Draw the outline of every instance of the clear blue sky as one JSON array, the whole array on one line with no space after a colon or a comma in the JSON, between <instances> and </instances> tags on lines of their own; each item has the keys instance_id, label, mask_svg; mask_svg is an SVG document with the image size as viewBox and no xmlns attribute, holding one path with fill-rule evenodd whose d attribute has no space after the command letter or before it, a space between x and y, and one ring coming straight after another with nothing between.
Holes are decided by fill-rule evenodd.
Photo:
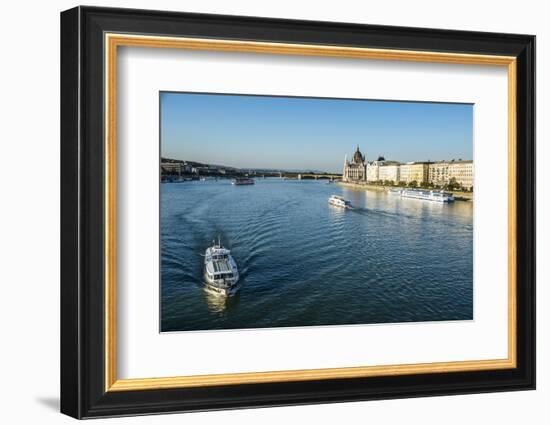
<instances>
[{"instance_id":1,"label":"clear blue sky","mask_svg":"<svg viewBox=\"0 0 550 425\"><path fill-rule=\"evenodd\" d=\"M341 171L345 155L351 156L358 145L369 161L381 155L388 160L411 161L454 159L472 159L473 139L473 104L459 104L307 98L179 93L161 92L161 153L163 157L245 168L310 169L334 172Z\"/></svg>"}]
</instances>

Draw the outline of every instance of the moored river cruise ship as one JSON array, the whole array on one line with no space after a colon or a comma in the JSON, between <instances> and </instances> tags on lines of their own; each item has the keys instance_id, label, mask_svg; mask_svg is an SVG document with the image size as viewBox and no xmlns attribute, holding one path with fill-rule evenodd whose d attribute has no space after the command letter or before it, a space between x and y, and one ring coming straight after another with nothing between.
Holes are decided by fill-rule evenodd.
<instances>
[{"instance_id":1,"label":"moored river cruise ship","mask_svg":"<svg viewBox=\"0 0 550 425\"><path fill-rule=\"evenodd\" d=\"M404 198L410 198L431 201L441 203L445 203L454 202L454 198L453 194L448 192L431 190L415 189L389 189L388 194L399 195Z\"/></svg>"}]
</instances>

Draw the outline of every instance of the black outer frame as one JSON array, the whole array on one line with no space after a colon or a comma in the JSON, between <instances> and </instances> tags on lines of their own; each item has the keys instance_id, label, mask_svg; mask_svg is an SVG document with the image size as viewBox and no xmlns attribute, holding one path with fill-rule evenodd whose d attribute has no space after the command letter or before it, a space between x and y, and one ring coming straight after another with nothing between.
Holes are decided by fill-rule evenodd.
<instances>
[{"instance_id":1,"label":"black outer frame","mask_svg":"<svg viewBox=\"0 0 550 425\"><path fill-rule=\"evenodd\" d=\"M61 412L76 418L82 418L283 405L288 405L535 389L535 36L381 26L123 9L78 7L61 13ZM104 152L103 140L104 134L104 53L103 34L111 32L310 44L513 56L517 57L517 305L517 368L507 370L443 373L279 383L268 383L180 389L104 392Z\"/></svg>"}]
</instances>

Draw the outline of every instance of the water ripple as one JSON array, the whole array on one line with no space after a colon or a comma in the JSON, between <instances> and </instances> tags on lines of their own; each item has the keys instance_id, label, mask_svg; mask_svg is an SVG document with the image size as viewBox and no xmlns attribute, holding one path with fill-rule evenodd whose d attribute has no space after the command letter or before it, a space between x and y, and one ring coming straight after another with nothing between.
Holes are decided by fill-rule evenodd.
<instances>
[{"instance_id":1,"label":"water ripple","mask_svg":"<svg viewBox=\"0 0 550 425\"><path fill-rule=\"evenodd\" d=\"M396 322L432 320L463 320L472 318L472 204L460 202L450 205L436 205L414 200L404 200L377 192L352 191L322 182L301 182L259 178L254 186L232 187L227 180L161 185L161 314L163 330L185 330ZM231 250L240 268L242 287L238 298L222 301L206 296L201 288L203 251L218 235ZM351 199L357 209L345 211L328 206L327 199L332 193L339 193Z\"/></svg>"}]
</instances>

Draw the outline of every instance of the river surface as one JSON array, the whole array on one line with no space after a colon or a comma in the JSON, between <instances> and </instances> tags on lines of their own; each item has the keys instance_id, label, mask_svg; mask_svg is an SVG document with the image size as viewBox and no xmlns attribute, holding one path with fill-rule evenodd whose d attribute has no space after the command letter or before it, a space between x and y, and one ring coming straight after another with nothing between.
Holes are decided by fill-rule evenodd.
<instances>
[{"instance_id":1,"label":"river surface","mask_svg":"<svg viewBox=\"0 0 550 425\"><path fill-rule=\"evenodd\" d=\"M389 195L383 192L352 189L322 181L303 181L270 178L257 180L254 186L234 186L227 180L161 184L161 331L172 331L354 324L455 320L471 320L473 315L473 203L458 201L452 204L439 204ZM218 236L231 251L239 267L242 284L239 294L226 300L206 293L202 288L203 252ZM327 205L330 194L339 194L351 200L356 209L344 210Z\"/></svg>"}]
</instances>

